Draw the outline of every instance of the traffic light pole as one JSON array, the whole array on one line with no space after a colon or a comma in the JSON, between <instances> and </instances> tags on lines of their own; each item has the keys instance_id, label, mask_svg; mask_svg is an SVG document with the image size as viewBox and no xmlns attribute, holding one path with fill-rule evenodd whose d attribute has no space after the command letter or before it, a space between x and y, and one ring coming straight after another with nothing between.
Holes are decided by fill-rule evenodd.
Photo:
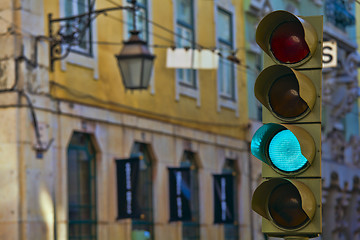
<instances>
[{"instance_id":1,"label":"traffic light pole","mask_svg":"<svg viewBox=\"0 0 360 240\"><path fill-rule=\"evenodd\" d=\"M287 236L289 237L284 237L284 240L308 240L309 238L308 237L294 236Z\"/></svg>"}]
</instances>

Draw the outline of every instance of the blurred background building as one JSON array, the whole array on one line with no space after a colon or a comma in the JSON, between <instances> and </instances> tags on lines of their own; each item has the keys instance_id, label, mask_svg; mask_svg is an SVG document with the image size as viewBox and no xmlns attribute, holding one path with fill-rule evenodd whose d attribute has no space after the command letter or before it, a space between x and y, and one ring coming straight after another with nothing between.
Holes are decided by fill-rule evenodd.
<instances>
[{"instance_id":1,"label":"blurred background building","mask_svg":"<svg viewBox=\"0 0 360 240\"><path fill-rule=\"evenodd\" d=\"M101 14L86 27L86 23L75 20L50 23L48 13L54 19L86 13L96 9L131 6L131 0L60 0L56 1L36 0L1 0L0 8L0 239L12 240L69 239L208 239L220 240L249 239L256 240L267 239L261 232L261 218L251 210L251 194L261 180L261 163L248 152L252 135L261 124L261 108L253 93L254 82L262 67L261 52L255 41L256 27L261 18L271 11L283 9L298 15L324 15L324 41L337 41L337 67L323 68L323 143L322 147L323 197L323 235L318 239L360 239L360 161L358 68L360 64L360 56L358 52L360 4L358 0L212 0L138 0L136 22L140 37L147 42L151 52L156 56L148 90L125 89L114 55L118 54L133 27L134 19L131 11L123 10ZM135 194L140 213L136 218L119 219L117 177L116 160L125 161L132 158L139 159L138 190ZM170 168L189 169L191 181L188 190L192 216L190 221L172 221L170 215ZM234 183L232 200L234 204L231 223L218 223L215 216L216 195L214 174L231 174ZM62 44L56 45L51 53L49 45L58 43L60 38ZM50 55L55 59L53 69Z\"/></svg>"},{"instance_id":2,"label":"blurred background building","mask_svg":"<svg viewBox=\"0 0 360 240\"><path fill-rule=\"evenodd\" d=\"M255 41L255 33L257 24L261 18L271 11L278 10L285 10L302 16L317 15L324 15L324 41L335 41L337 45L337 67L323 68L323 88L322 149L323 204L323 233L320 239L359 239L359 211L360 207L359 196L359 165L357 160L360 155L358 148L359 144L359 122L358 99L359 94L358 79L358 69L360 62L360 56L358 52L359 30L359 24L355 25L356 15L355 10L359 11L359 1L326 0L294 1L270 1L249 1L245 7L246 39L246 60L249 67L247 72L249 116L252 127L250 135L261 125L261 106L257 101L252 91L257 75L262 68L261 52ZM257 186L260 180L261 172L253 172L253 185ZM257 227L255 239L262 239L261 229ZM260 168L260 162L253 157L251 164L259 164L259 167L251 167L255 170ZM259 226L260 217L254 216L254 227Z\"/></svg>"}]
</instances>

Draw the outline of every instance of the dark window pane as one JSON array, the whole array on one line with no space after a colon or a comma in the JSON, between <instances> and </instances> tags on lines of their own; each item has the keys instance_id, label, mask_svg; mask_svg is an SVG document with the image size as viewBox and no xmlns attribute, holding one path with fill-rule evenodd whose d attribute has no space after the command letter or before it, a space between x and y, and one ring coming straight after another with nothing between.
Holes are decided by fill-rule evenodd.
<instances>
[{"instance_id":1,"label":"dark window pane","mask_svg":"<svg viewBox=\"0 0 360 240\"><path fill-rule=\"evenodd\" d=\"M238 240L239 238L239 229L238 225L230 224L224 224L224 239L227 240Z\"/></svg>"},{"instance_id":2,"label":"dark window pane","mask_svg":"<svg viewBox=\"0 0 360 240\"><path fill-rule=\"evenodd\" d=\"M233 186L234 186L233 190L234 198L234 219L237 220L238 218L238 175L239 175L236 164L237 163L235 160L227 159L226 158L223 168L222 172L225 173L229 174L229 173L234 175L234 182ZM224 239L227 240L235 240L239 239L239 226L236 220L233 224L224 224Z\"/></svg>"},{"instance_id":3,"label":"dark window pane","mask_svg":"<svg viewBox=\"0 0 360 240\"><path fill-rule=\"evenodd\" d=\"M189 25L192 25L192 0L177 0L176 2L177 18L182 22Z\"/></svg>"},{"instance_id":4,"label":"dark window pane","mask_svg":"<svg viewBox=\"0 0 360 240\"><path fill-rule=\"evenodd\" d=\"M134 235L141 235L147 237L147 239L154 239L153 226L153 198L152 175L152 162L150 154L147 145L142 143L135 143L132 150L132 155L140 155L140 168L138 189L137 196L139 205L141 209L141 219L134 219L132 222L132 231Z\"/></svg>"},{"instance_id":5,"label":"dark window pane","mask_svg":"<svg viewBox=\"0 0 360 240\"><path fill-rule=\"evenodd\" d=\"M88 134L74 133L68 148L68 218L69 222L68 229L69 239L96 239L96 179L95 172L96 166L95 155L95 151Z\"/></svg>"},{"instance_id":6,"label":"dark window pane","mask_svg":"<svg viewBox=\"0 0 360 240\"><path fill-rule=\"evenodd\" d=\"M91 26L88 27L88 21L89 21L86 17L80 18L82 19L69 20L66 22L66 26L64 30L64 34L71 36L76 32L74 40L79 41L73 46L72 50L88 55L92 55L91 42ZM91 11L90 0L75 0L77 1L69 0L64 1L65 17L75 16L81 14Z\"/></svg>"},{"instance_id":7,"label":"dark window pane","mask_svg":"<svg viewBox=\"0 0 360 240\"><path fill-rule=\"evenodd\" d=\"M191 186L191 207L192 221L188 222L183 222L182 233L182 240L191 240L200 239L200 225L199 220L200 222L199 201L199 193L198 168L196 164L195 158L195 154L189 151L185 151L182 159L180 165L182 167L190 167L191 171L190 170Z\"/></svg>"},{"instance_id":8,"label":"dark window pane","mask_svg":"<svg viewBox=\"0 0 360 240\"><path fill-rule=\"evenodd\" d=\"M233 36L232 17L233 19L232 13L226 11L218 7L217 16L217 37L221 54L224 58L219 58L219 78L220 92L221 96L232 99L236 98L235 97L235 71L234 64L225 58L230 55L233 48Z\"/></svg>"},{"instance_id":9,"label":"dark window pane","mask_svg":"<svg viewBox=\"0 0 360 240\"><path fill-rule=\"evenodd\" d=\"M184 47L195 48L194 44L195 40L194 35L193 7L193 0L176 0L177 18L177 22L176 31L177 35L175 40L177 47ZM192 69L176 69L177 77L182 84L191 88L196 88L196 71Z\"/></svg>"},{"instance_id":10,"label":"dark window pane","mask_svg":"<svg viewBox=\"0 0 360 240\"><path fill-rule=\"evenodd\" d=\"M147 1L145 0L140 1L138 0L137 3L138 9L136 13L136 20L135 18L136 24L136 29L140 32L139 37L143 40L147 42L148 40L148 22L147 20L148 16ZM133 12L129 11L128 10L127 19L128 30L133 30L133 23L134 25L133 18ZM130 34L129 32L129 36L130 38Z\"/></svg>"},{"instance_id":11,"label":"dark window pane","mask_svg":"<svg viewBox=\"0 0 360 240\"><path fill-rule=\"evenodd\" d=\"M217 22L218 26L221 26L218 28L219 32L219 37L224 41L231 43L232 41L232 32L231 25L232 17L231 13L225 11L221 9L218 9Z\"/></svg>"}]
</instances>

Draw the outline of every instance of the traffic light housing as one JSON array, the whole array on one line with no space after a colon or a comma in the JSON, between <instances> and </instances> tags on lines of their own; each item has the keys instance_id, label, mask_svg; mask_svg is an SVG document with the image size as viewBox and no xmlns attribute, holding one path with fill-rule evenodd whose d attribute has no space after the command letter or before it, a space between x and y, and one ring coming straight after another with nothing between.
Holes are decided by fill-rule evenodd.
<instances>
[{"instance_id":1,"label":"traffic light housing","mask_svg":"<svg viewBox=\"0 0 360 240\"><path fill-rule=\"evenodd\" d=\"M253 194L252 205L253 210L263 217L263 232L270 236L279 237L290 237L294 236L309 237L316 237L321 231L321 212L319 206L319 202L321 202L321 194L316 194L316 190L321 184L321 179L298 179L272 178L261 183Z\"/></svg>"},{"instance_id":2,"label":"traffic light housing","mask_svg":"<svg viewBox=\"0 0 360 240\"><path fill-rule=\"evenodd\" d=\"M285 177L317 177L321 176L321 155L320 150L321 132L319 127L317 124L309 125L303 125L268 123L259 128L252 138L251 147L252 154L264 163L262 167L262 178Z\"/></svg>"},{"instance_id":3,"label":"traffic light housing","mask_svg":"<svg viewBox=\"0 0 360 240\"><path fill-rule=\"evenodd\" d=\"M321 79L321 69L305 70L296 70L284 65L271 65L262 71L257 78L254 88L255 95L265 109L263 107L263 122L297 122L303 118L307 122L321 122L321 106L320 102L321 88L321 81L312 81L315 79Z\"/></svg>"},{"instance_id":4,"label":"traffic light housing","mask_svg":"<svg viewBox=\"0 0 360 240\"><path fill-rule=\"evenodd\" d=\"M289 67L301 69L312 68L322 68L322 51L318 51L322 49L323 20L321 16L309 16L305 17L296 16L286 11L281 10L272 12L265 16L258 25L256 32L256 41L261 48L266 53L264 61L264 67L275 64L283 64Z\"/></svg>"},{"instance_id":5,"label":"traffic light housing","mask_svg":"<svg viewBox=\"0 0 360 240\"><path fill-rule=\"evenodd\" d=\"M254 134L251 144L251 151L253 155L263 162L262 167L262 176L264 180L254 192L252 200L252 209L263 217L262 231L269 236L282 237L301 237L306 238L318 236L322 232L321 203L321 92L322 70L322 35L323 21L322 16L299 17L285 11L275 11L264 17L259 24L256 33L256 41L264 52L264 69L256 80L254 88L255 96L263 106L263 126Z\"/></svg>"}]
</instances>

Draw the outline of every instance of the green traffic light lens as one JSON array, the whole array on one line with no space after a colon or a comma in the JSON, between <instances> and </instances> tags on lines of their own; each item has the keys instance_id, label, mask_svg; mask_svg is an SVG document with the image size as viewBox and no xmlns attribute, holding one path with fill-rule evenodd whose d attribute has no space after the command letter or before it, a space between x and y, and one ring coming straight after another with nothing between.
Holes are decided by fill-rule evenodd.
<instances>
[{"instance_id":1,"label":"green traffic light lens","mask_svg":"<svg viewBox=\"0 0 360 240\"><path fill-rule=\"evenodd\" d=\"M270 160L273 166L281 171L289 173L298 171L304 168L309 161L302 155L301 150L300 144L295 135L289 130L282 130L275 135L271 140L269 144L268 151Z\"/></svg>"},{"instance_id":2,"label":"green traffic light lens","mask_svg":"<svg viewBox=\"0 0 360 240\"><path fill-rule=\"evenodd\" d=\"M270 88L268 98L269 96L269 102L272 109L276 114L282 118L288 119L292 119L300 117L308 113L309 109L307 104L301 97L299 93L299 85L296 78L293 74L286 74L276 79Z\"/></svg>"},{"instance_id":3,"label":"green traffic light lens","mask_svg":"<svg viewBox=\"0 0 360 240\"><path fill-rule=\"evenodd\" d=\"M302 208L302 200L298 190L293 184L289 183L285 183L276 187L272 192L269 197L268 204L268 209L271 217L275 224L282 228L289 229L296 229L301 227L308 223L310 219Z\"/></svg>"}]
</instances>

